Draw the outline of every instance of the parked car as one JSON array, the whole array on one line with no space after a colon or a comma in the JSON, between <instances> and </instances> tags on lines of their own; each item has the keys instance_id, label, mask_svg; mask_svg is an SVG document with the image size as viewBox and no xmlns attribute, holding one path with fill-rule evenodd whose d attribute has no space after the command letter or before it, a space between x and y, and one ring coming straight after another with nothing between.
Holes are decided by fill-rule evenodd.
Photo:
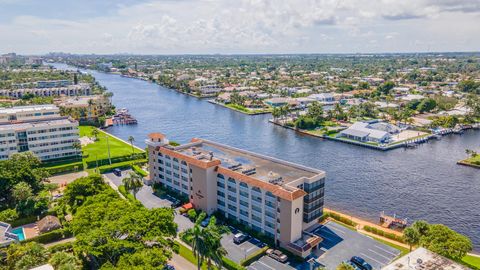
<instances>
[{"instance_id":1,"label":"parked car","mask_svg":"<svg viewBox=\"0 0 480 270\"><path fill-rule=\"evenodd\" d=\"M121 170L117 168L112 171L114 175L119 176L120 178L121 174Z\"/></svg>"},{"instance_id":2,"label":"parked car","mask_svg":"<svg viewBox=\"0 0 480 270\"><path fill-rule=\"evenodd\" d=\"M360 269L365 270L371 270L374 268L371 265L366 262L365 261L363 258L357 256L353 256L350 261L359 267Z\"/></svg>"},{"instance_id":3,"label":"parked car","mask_svg":"<svg viewBox=\"0 0 480 270\"><path fill-rule=\"evenodd\" d=\"M208 217L204 219L200 224L202 227L207 227L210 221L210 217Z\"/></svg>"},{"instance_id":4,"label":"parked car","mask_svg":"<svg viewBox=\"0 0 480 270\"><path fill-rule=\"evenodd\" d=\"M175 270L175 267L172 265L169 264L165 265L166 266L162 269L167 270Z\"/></svg>"},{"instance_id":5,"label":"parked car","mask_svg":"<svg viewBox=\"0 0 480 270\"><path fill-rule=\"evenodd\" d=\"M238 245L239 244L240 244L246 241L247 239L248 241L249 236L240 232L240 233L235 234L233 238L233 242Z\"/></svg>"},{"instance_id":6,"label":"parked car","mask_svg":"<svg viewBox=\"0 0 480 270\"><path fill-rule=\"evenodd\" d=\"M267 255L276 260L280 262L285 263L288 259L288 257L279 250L269 249L266 252Z\"/></svg>"},{"instance_id":7,"label":"parked car","mask_svg":"<svg viewBox=\"0 0 480 270\"><path fill-rule=\"evenodd\" d=\"M356 265L356 264L351 261L345 261L345 263L353 267L354 270L362 270L361 268Z\"/></svg>"}]
</instances>

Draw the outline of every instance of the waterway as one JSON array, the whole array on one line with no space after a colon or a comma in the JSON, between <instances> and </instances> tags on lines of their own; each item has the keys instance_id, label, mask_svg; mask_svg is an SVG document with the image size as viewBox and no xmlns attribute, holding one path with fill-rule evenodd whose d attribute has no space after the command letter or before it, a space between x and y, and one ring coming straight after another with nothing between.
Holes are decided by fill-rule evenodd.
<instances>
[{"instance_id":1,"label":"waterway","mask_svg":"<svg viewBox=\"0 0 480 270\"><path fill-rule=\"evenodd\" d=\"M327 175L325 206L376 222L381 211L414 220L423 219L433 223L442 223L470 237L475 244L475 251L480 252L480 170L459 165L455 162L466 157L465 149L480 149L480 131L468 131L461 135L452 135L422 145L415 149L398 149L385 152L299 134L293 131L268 123L269 115L248 116L148 82L95 71L89 71L99 83L114 93L113 102L117 108L128 108L130 112L138 121L138 125L110 127L107 131L123 139L134 136L136 146L145 147L144 140L149 132L160 132L166 134L171 141L186 142L195 137L208 139L264 154L326 171ZM68 68L64 65L57 64L57 68Z\"/></svg>"}]
</instances>

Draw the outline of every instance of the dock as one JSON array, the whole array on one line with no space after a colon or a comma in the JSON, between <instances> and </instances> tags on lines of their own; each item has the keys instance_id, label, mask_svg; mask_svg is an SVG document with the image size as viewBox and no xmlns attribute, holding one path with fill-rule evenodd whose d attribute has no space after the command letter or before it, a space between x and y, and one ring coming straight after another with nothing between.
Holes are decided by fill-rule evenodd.
<instances>
[{"instance_id":1,"label":"dock","mask_svg":"<svg viewBox=\"0 0 480 270\"><path fill-rule=\"evenodd\" d=\"M384 211L382 211L380 215L380 222L382 227L392 229L390 228L394 228L394 227L403 229L404 228L407 226L407 220L406 218L404 219L397 218L395 214L392 216L385 215Z\"/></svg>"}]
</instances>

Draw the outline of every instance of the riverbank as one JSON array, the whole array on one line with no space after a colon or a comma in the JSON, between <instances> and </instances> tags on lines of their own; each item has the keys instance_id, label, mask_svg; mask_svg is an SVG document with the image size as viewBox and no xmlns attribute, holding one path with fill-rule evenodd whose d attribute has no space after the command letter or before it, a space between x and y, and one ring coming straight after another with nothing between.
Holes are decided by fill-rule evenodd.
<instances>
[{"instance_id":1,"label":"riverbank","mask_svg":"<svg viewBox=\"0 0 480 270\"><path fill-rule=\"evenodd\" d=\"M271 110L251 110L247 108L244 109L246 110L242 110L236 107L221 103L211 99L212 100L208 100L208 102L222 107L248 115L256 115L267 114L271 114Z\"/></svg>"},{"instance_id":2,"label":"riverbank","mask_svg":"<svg viewBox=\"0 0 480 270\"><path fill-rule=\"evenodd\" d=\"M457 164L460 165L466 166L478 169L480 169L480 156L475 157L477 158L472 158L458 161ZM479 164L476 164L477 163Z\"/></svg>"},{"instance_id":3,"label":"riverbank","mask_svg":"<svg viewBox=\"0 0 480 270\"><path fill-rule=\"evenodd\" d=\"M428 134L409 139L404 140L396 142L386 145L379 145L375 143L363 142L352 140L352 139L336 137L335 134L329 134L317 133L310 131L306 130L298 129L294 127L286 125L272 119L267 120L273 124L280 126L287 129L293 130L297 132L302 134L324 139L334 141L355 145L377 150L384 151L393 150L393 149L409 147L414 147L419 144L424 143L434 138L434 135Z\"/></svg>"}]
</instances>

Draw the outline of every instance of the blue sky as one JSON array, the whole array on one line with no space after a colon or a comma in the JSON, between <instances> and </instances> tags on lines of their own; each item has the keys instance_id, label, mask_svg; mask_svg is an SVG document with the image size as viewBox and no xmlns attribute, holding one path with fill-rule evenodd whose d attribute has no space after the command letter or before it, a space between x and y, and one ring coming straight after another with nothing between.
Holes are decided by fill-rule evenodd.
<instances>
[{"instance_id":1,"label":"blue sky","mask_svg":"<svg viewBox=\"0 0 480 270\"><path fill-rule=\"evenodd\" d=\"M480 0L259 0L162 0L158 1L108 0L65 1L55 0L0 0L0 53L15 52L26 54L40 54L55 51L78 53L127 53L150 54L217 53L358 53L432 51L478 51L480 47Z\"/></svg>"}]
</instances>

